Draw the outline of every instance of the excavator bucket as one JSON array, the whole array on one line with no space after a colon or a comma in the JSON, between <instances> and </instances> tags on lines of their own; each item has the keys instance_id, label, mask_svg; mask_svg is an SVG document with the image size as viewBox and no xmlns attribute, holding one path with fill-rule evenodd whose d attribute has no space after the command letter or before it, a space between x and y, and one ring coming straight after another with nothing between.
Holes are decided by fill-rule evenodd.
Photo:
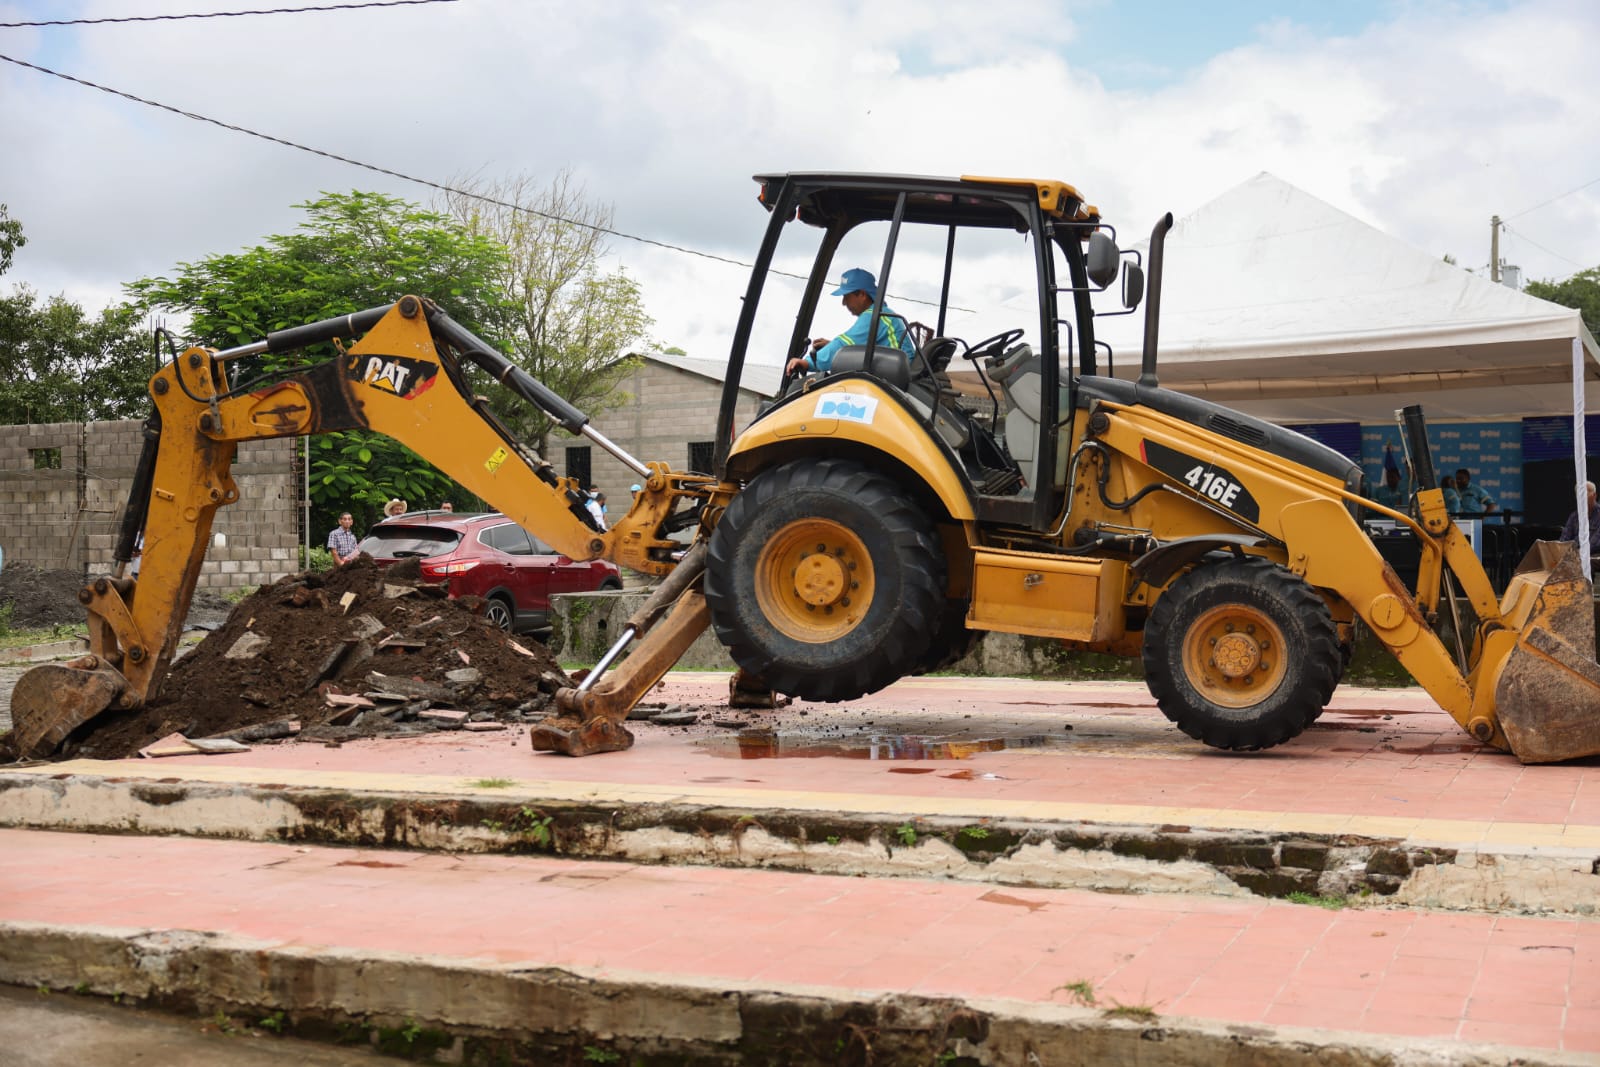
<instances>
[{"instance_id":1,"label":"excavator bucket","mask_svg":"<svg viewBox=\"0 0 1600 1067\"><path fill-rule=\"evenodd\" d=\"M127 680L97 656L91 654L60 664L46 664L34 667L19 678L12 692L10 707L13 725L11 741L20 759L44 759L53 754L76 728L119 702L128 688Z\"/></svg>"},{"instance_id":2,"label":"excavator bucket","mask_svg":"<svg viewBox=\"0 0 1600 1067\"><path fill-rule=\"evenodd\" d=\"M1595 601L1591 582L1584 577L1575 544L1562 542L1537 542L1521 563L1501 603L1505 622L1518 629L1518 638L1503 667L1494 693L1499 722L1514 755L1524 763L1543 763L1600 755L1600 665L1596 661Z\"/></svg>"}]
</instances>

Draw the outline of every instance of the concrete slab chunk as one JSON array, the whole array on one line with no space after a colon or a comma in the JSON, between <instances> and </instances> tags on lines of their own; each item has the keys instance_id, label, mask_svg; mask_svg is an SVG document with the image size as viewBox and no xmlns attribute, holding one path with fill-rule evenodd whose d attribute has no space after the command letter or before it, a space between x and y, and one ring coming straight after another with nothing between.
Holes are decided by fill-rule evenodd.
<instances>
[{"instance_id":1,"label":"concrete slab chunk","mask_svg":"<svg viewBox=\"0 0 1600 1067\"><path fill-rule=\"evenodd\" d=\"M235 660L253 659L272 643L269 637L246 630L224 654L226 659Z\"/></svg>"}]
</instances>

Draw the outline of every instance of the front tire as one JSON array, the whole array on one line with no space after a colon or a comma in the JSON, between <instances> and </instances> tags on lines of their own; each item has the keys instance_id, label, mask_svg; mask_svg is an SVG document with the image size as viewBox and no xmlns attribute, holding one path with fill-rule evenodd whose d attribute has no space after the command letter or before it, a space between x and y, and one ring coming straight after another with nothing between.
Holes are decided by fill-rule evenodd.
<instances>
[{"instance_id":1,"label":"front tire","mask_svg":"<svg viewBox=\"0 0 1600 1067\"><path fill-rule=\"evenodd\" d=\"M1252 558L1199 566L1179 579L1158 599L1145 630L1143 659L1148 686L1164 714L1189 736L1218 749L1249 751L1274 747L1300 734L1319 714L1331 696L1341 673L1341 656L1336 627L1324 601L1298 577L1264 559Z\"/></svg>"},{"instance_id":2,"label":"front tire","mask_svg":"<svg viewBox=\"0 0 1600 1067\"><path fill-rule=\"evenodd\" d=\"M876 691L918 668L935 634L944 605L945 563L931 522L914 501L885 476L846 460L811 460L792 462L763 473L733 499L711 537L704 589L716 635L742 670L763 679L775 691L811 700L843 701Z\"/></svg>"}]
</instances>

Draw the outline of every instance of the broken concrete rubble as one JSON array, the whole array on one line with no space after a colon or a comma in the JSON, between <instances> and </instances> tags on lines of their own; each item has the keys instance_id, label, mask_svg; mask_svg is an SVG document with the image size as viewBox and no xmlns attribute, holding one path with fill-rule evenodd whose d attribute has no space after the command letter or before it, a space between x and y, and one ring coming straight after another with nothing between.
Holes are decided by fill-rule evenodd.
<instances>
[{"instance_id":1,"label":"broken concrete rubble","mask_svg":"<svg viewBox=\"0 0 1600 1067\"><path fill-rule=\"evenodd\" d=\"M263 587L236 605L225 624L175 663L155 700L134 711L103 713L64 745L58 757L122 758L175 734L181 739L223 738L254 741L292 736L283 723L301 722L300 737L323 741L459 727L470 718L494 722L531 722L543 717L556 690L572 683L545 647L529 639L515 642L481 616L482 602L473 598L447 600L442 586L423 583L413 567L382 570L366 558L328 572L298 574ZM412 591L406 596L389 595L399 585Z\"/></svg>"}]
</instances>

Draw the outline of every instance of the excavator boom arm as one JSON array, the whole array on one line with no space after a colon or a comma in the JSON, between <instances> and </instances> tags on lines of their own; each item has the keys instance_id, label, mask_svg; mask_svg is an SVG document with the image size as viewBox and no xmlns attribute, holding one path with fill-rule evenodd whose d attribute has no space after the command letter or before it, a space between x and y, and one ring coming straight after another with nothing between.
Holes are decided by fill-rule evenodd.
<instances>
[{"instance_id":1,"label":"excavator boom arm","mask_svg":"<svg viewBox=\"0 0 1600 1067\"><path fill-rule=\"evenodd\" d=\"M130 558L136 538L143 532L141 572L137 581L111 575L93 580L79 595L89 613L91 655L68 675L87 682L72 702L55 695L70 688L60 677L39 688L39 706L18 718L19 746L37 751L109 706L137 707L157 692L171 660L198 579L216 510L240 497L230 471L239 442L359 429L376 431L407 445L497 509L575 561L605 557L642 573L669 574L683 545L667 537L670 527L697 522L719 484L714 479L638 462L589 428L586 416L427 301L407 295L395 304L269 334L265 340L227 351L192 347L156 373L149 388L155 404L115 553L119 560ZM471 389L462 360L481 368L517 395L537 405L571 433L584 433L618 455L645 483L632 508L609 530L601 530L586 508L578 485L520 443ZM283 352L356 334L361 339L333 359L317 363L256 388L229 389L229 361L249 355Z\"/></svg>"}]
</instances>

